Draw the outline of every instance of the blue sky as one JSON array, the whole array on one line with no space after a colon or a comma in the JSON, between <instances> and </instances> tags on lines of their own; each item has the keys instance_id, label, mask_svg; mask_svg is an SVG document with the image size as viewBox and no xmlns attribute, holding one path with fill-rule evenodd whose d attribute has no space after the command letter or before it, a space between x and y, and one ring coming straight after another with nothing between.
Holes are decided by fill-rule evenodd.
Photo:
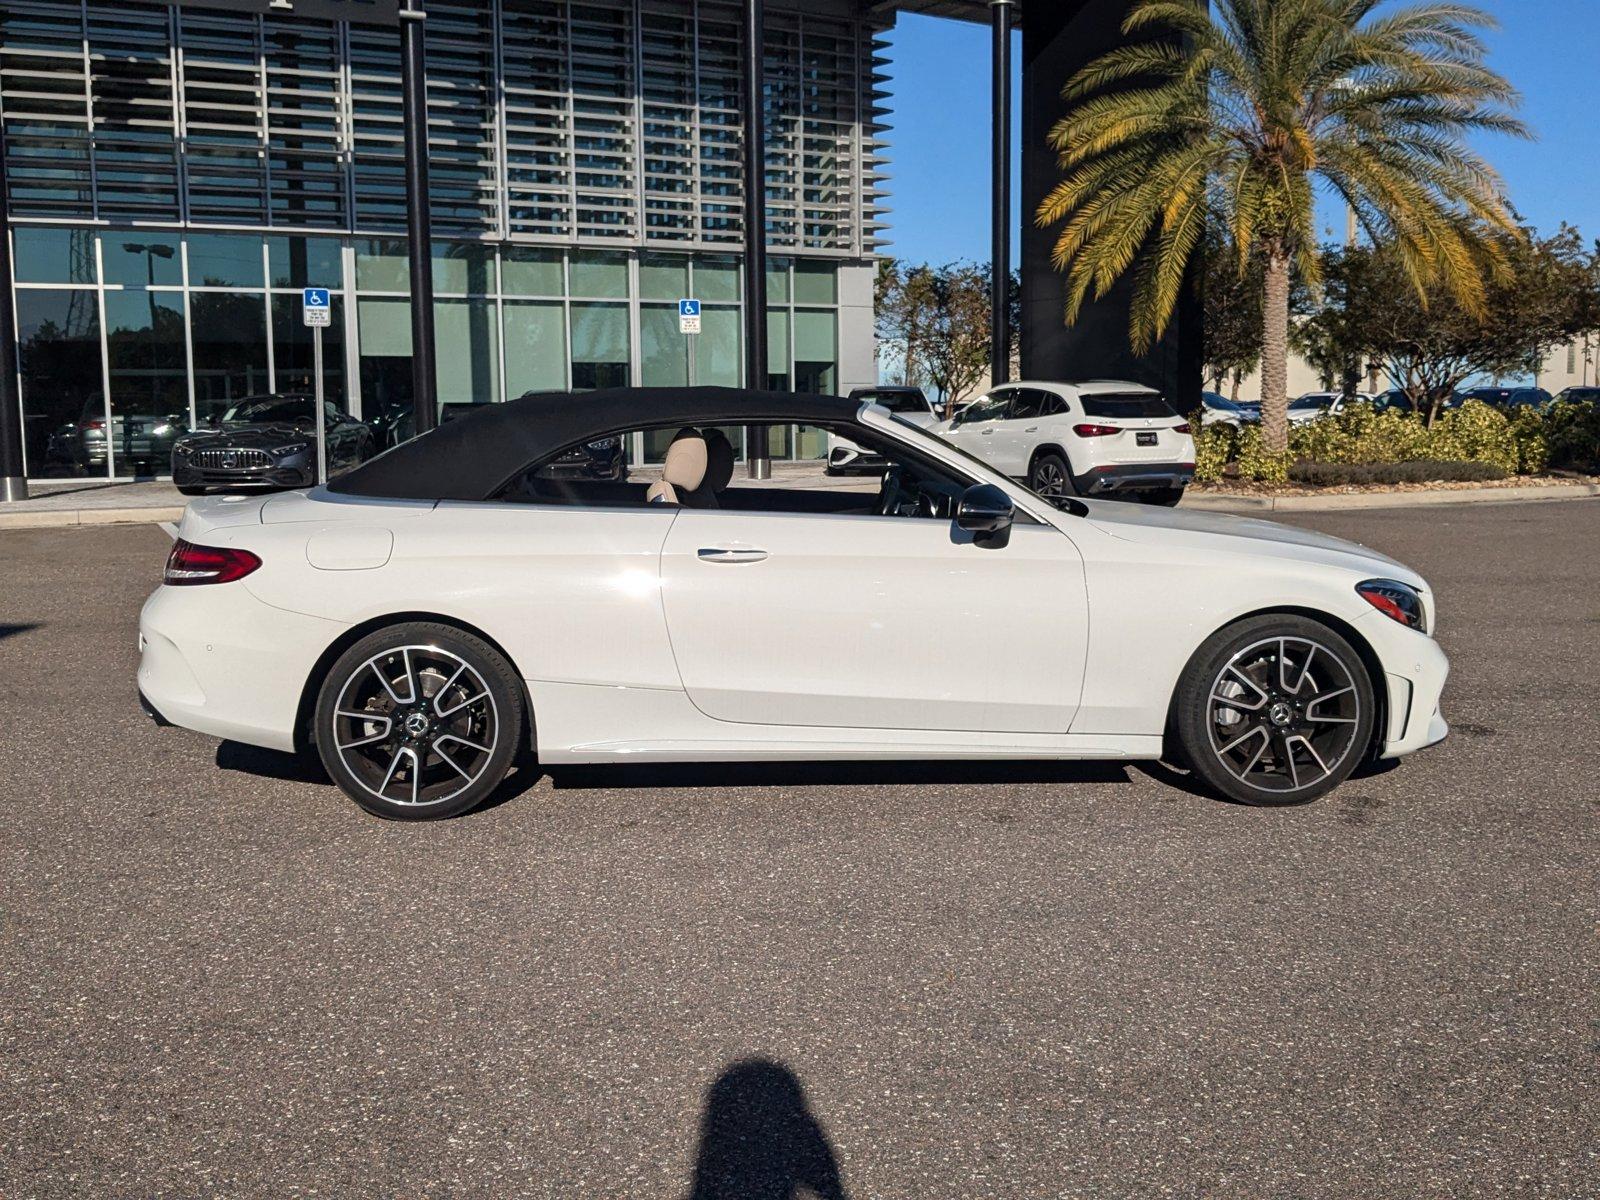
<instances>
[{"instance_id":1,"label":"blue sky","mask_svg":"<svg viewBox=\"0 0 1600 1200\"><path fill-rule=\"evenodd\" d=\"M904 15L890 35L891 177L891 254L916 262L985 261L989 254L989 32L986 26ZM1539 140L1484 139L1478 148L1504 175L1513 204L1539 229L1552 231L1565 219L1593 238L1600 237L1600 96L1595 62L1600 50L1600 0L1479 0L1502 24L1488 35L1491 64L1524 93L1520 115L1532 126Z\"/></svg>"}]
</instances>

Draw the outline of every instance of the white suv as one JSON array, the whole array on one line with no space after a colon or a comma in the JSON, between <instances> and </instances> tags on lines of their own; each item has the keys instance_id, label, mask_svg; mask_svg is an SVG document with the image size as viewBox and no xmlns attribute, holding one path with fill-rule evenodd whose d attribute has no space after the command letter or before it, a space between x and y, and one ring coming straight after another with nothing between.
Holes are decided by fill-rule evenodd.
<instances>
[{"instance_id":1,"label":"white suv","mask_svg":"<svg viewBox=\"0 0 1600 1200\"><path fill-rule=\"evenodd\" d=\"M934 432L1044 496L1109 494L1175 506L1194 474L1195 449L1189 426L1154 389L1123 381L1099 380L1075 383L1022 382L997 387L962 409L948 422L934 427Z\"/></svg>"}]
</instances>

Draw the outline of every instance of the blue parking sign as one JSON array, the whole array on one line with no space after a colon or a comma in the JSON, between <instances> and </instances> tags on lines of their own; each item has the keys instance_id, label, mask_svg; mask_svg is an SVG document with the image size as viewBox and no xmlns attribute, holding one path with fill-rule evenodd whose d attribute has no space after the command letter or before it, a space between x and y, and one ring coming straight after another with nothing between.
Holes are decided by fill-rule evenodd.
<instances>
[{"instance_id":1,"label":"blue parking sign","mask_svg":"<svg viewBox=\"0 0 1600 1200\"><path fill-rule=\"evenodd\" d=\"M330 290L325 288L308 288L303 289L303 302L306 307L326 308L330 306Z\"/></svg>"},{"instance_id":2,"label":"blue parking sign","mask_svg":"<svg viewBox=\"0 0 1600 1200\"><path fill-rule=\"evenodd\" d=\"M308 288L303 289L303 325L320 329L331 325L331 307L330 290L326 288Z\"/></svg>"},{"instance_id":3,"label":"blue parking sign","mask_svg":"<svg viewBox=\"0 0 1600 1200\"><path fill-rule=\"evenodd\" d=\"M696 299L685 299L678 300L678 309L680 317L698 318L701 314L701 302Z\"/></svg>"}]
</instances>

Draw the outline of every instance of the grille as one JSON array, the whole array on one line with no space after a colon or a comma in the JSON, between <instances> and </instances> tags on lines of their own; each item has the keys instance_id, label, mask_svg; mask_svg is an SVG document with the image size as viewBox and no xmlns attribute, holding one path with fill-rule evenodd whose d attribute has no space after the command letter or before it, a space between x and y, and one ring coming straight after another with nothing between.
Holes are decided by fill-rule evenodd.
<instances>
[{"instance_id":1,"label":"grille","mask_svg":"<svg viewBox=\"0 0 1600 1200\"><path fill-rule=\"evenodd\" d=\"M257 449L204 449L195 453L193 461L197 467L204 469L250 469L270 466L272 462L270 455L265 451Z\"/></svg>"}]
</instances>

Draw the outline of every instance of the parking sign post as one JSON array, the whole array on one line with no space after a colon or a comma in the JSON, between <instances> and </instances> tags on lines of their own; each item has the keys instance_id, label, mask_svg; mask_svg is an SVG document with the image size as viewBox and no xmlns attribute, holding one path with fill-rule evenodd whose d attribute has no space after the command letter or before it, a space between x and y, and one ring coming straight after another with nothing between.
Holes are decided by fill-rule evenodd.
<instances>
[{"instance_id":1,"label":"parking sign post","mask_svg":"<svg viewBox=\"0 0 1600 1200\"><path fill-rule=\"evenodd\" d=\"M331 324L331 302L328 288L307 288L303 289L303 323L313 329L313 360L315 421L317 456L317 484L325 484L327 479L326 420L324 400L323 357L323 329Z\"/></svg>"}]
</instances>

